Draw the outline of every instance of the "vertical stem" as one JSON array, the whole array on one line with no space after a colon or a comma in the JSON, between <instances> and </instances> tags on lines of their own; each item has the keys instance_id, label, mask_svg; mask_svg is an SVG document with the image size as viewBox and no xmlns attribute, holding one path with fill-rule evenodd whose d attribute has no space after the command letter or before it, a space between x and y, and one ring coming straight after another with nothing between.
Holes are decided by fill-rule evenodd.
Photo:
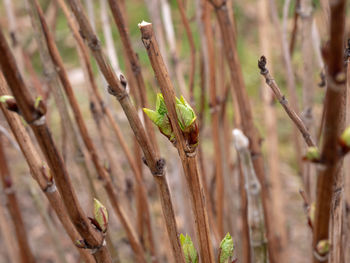
<instances>
[{"instance_id":1,"label":"vertical stem","mask_svg":"<svg viewBox=\"0 0 350 263\"><path fill-rule=\"evenodd\" d=\"M112 95L116 96L122 107L138 142L143 151L146 162L157 184L161 200L163 214L172 246L172 250L177 262L184 262L183 254L179 240L175 216L169 189L166 179L166 175L164 169L165 164L164 160L159 158L151 144L147 136L144 128L133 105L132 105L126 89L126 81L123 77L119 80L115 74L115 73L107 61L105 55L102 53L100 44L98 39L91 27L84 13L80 2L76 0L70 0L70 5L73 12L78 21L83 38L85 38L90 48L91 52L95 58L101 71L109 84L109 90Z\"/></svg>"},{"instance_id":2,"label":"vertical stem","mask_svg":"<svg viewBox=\"0 0 350 263\"><path fill-rule=\"evenodd\" d=\"M139 24L143 42L147 51L151 64L156 76L168 110L168 114L172 127L174 130L176 141L176 146L181 160L191 197L192 209L194 213L196 230L198 241L200 248L200 258L203 263L210 262L214 262L212 247L208 222L208 218L205 204L202 184L197 165L197 161L196 148L192 148L187 145L177 120L177 116L175 108L175 93L162 57L159 55L160 53L158 45L154 36L152 24L145 22Z\"/></svg>"},{"instance_id":3,"label":"vertical stem","mask_svg":"<svg viewBox=\"0 0 350 263\"><path fill-rule=\"evenodd\" d=\"M224 215L224 189L222 156L220 144L219 132L220 130L219 120L219 116L220 104L218 103L216 87L216 81L215 74L216 76L215 63L215 52L213 35L211 21L211 7L207 1L205 4L203 17L204 23L204 30L208 57L209 81L208 85L209 89L210 104L211 120L211 126L214 149L215 157L215 162L216 194L216 203L215 203L217 218L217 224L220 237L224 236L224 229L223 225Z\"/></svg>"},{"instance_id":4,"label":"vertical stem","mask_svg":"<svg viewBox=\"0 0 350 263\"><path fill-rule=\"evenodd\" d=\"M327 110L325 112L325 124L323 132L323 141L321 151L321 158L323 166L318 172L316 199L315 221L313 231L313 243L314 253L313 262L318 263L323 262L328 256L328 251L324 254L319 254L316 247L321 240L329 240L329 231L330 227L336 229L341 226L339 221L332 220L332 226L330 226L330 221L331 214L337 215L341 218L341 211L342 207L341 200L341 190L338 195L334 189L341 189L343 181L342 162L342 157L339 153L338 139L344 127L346 115L346 102L347 98L346 87L346 76L343 61L343 53L345 22L345 12L346 0L339 1L330 1L330 37L329 46L324 50L327 72L327 88L324 106ZM342 240L337 240L333 247L339 246ZM332 200L336 200L332 208ZM337 238L342 238L339 234Z\"/></svg>"},{"instance_id":5,"label":"vertical stem","mask_svg":"<svg viewBox=\"0 0 350 263\"><path fill-rule=\"evenodd\" d=\"M273 229L273 223L271 199L270 191L267 186L261 149L259 135L253 121L252 110L247 92L245 86L241 67L238 56L236 45L236 32L231 22L226 2L226 0L210 0L214 6L223 39L227 62L230 70L231 84L231 89L234 99L234 104L238 106L240 119L242 123L242 128L245 135L249 138L251 155L254 157L253 161L254 167L262 188L262 202L263 204L266 228L269 245L269 252L270 262L273 263L282 262L278 259L279 253L279 241L277 236Z\"/></svg>"},{"instance_id":6,"label":"vertical stem","mask_svg":"<svg viewBox=\"0 0 350 263\"><path fill-rule=\"evenodd\" d=\"M15 232L19 248L20 254L21 262L26 263L32 263L36 262L35 258L31 250L24 223L21 210L19 206L17 197L15 193L12 176L11 176L4 150L3 136L0 134L0 174L4 193L6 194L7 204L8 209L15 228Z\"/></svg>"}]
</instances>

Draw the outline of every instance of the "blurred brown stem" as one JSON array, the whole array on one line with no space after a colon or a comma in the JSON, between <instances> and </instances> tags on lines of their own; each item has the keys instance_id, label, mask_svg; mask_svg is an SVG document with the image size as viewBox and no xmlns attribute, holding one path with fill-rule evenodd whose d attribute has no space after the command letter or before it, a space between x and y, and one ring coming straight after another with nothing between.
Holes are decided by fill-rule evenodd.
<instances>
[{"instance_id":1,"label":"blurred brown stem","mask_svg":"<svg viewBox=\"0 0 350 263\"><path fill-rule=\"evenodd\" d=\"M17 196L15 192L15 187L13 184L13 180L8 166L4 148L3 137L4 136L0 135L0 174L3 187L3 191L6 195L7 205L8 210L15 228L15 233L19 248L21 262L26 263L32 263L36 262L35 258L32 252L30 247L26 229L25 228L23 219L21 209L18 202Z\"/></svg>"}]
</instances>

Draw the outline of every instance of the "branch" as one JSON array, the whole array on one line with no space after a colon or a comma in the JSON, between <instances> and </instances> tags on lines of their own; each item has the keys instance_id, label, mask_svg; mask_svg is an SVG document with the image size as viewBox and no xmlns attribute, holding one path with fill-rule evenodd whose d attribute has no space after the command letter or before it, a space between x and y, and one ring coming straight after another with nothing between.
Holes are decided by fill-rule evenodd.
<instances>
[{"instance_id":1,"label":"branch","mask_svg":"<svg viewBox=\"0 0 350 263\"><path fill-rule=\"evenodd\" d=\"M139 26L141 33L143 43L147 51L152 67L154 71L163 95L166 107L168 111L168 115L176 140L175 145L178 151L184 170L191 197L192 209L194 213L196 230L198 241L200 248L200 258L203 263L214 262L211 240L209 234L208 218L203 194L202 185L197 165L196 150L197 145L189 145L179 125L175 104L175 94L173 86L170 80L169 75L164 62L160 54L159 48L153 32L152 24L143 21Z\"/></svg>"},{"instance_id":2,"label":"branch","mask_svg":"<svg viewBox=\"0 0 350 263\"><path fill-rule=\"evenodd\" d=\"M184 262L181 246L178 238L178 234L174 211L170 194L170 191L166 180L165 165L164 159L159 158L153 148L150 141L147 136L144 128L138 116L138 114L135 108L132 104L126 89L127 82L123 76L119 80L101 49L100 43L96 35L88 21L80 2L76 0L71 0L69 3L74 14L79 24L82 35L88 43L90 50L96 61L101 71L109 85L109 92L117 98L123 109L136 138L144 154L147 165L152 173L157 184L161 200L163 214L170 241L172 242L172 247L174 256L177 262Z\"/></svg>"},{"instance_id":3,"label":"branch","mask_svg":"<svg viewBox=\"0 0 350 263\"><path fill-rule=\"evenodd\" d=\"M87 243L92 247L100 247L103 242L103 238L101 234L93 228L80 205L64 163L52 138L51 133L46 123L45 116L46 108L42 101L36 106L33 99L20 74L13 56L1 30L0 31L0 51L2 55L0 58L0 64L5 77L8 84L11 89L13 94L26 122L30 125L40 146L43 153L46 158L65 204L70 217L76 228ZM103 247L93 255L100 262L106 261L109 262L109 253L105 247Z\"/></svg>"},{"instance_id":4,"label":"branch","mask_svg":"<svg viewBox=\"0 0 350 263\"><path fill-rule=\"evenodd\" d=\"M305 126L301 119L297 114L290 106L287 100L277 85L277 84L270 74L267 68L266 67L267 60L266 60L265 56L261 56L260 60L258 62L258 66L260 70L260 74L263 75L266 80L267 85L271 88L276 98L283 107L286 112L291 119L299 130L303 136L306 143L309 147L316 147L316 145L309 132Z\"/></svg>"}]
</instances>

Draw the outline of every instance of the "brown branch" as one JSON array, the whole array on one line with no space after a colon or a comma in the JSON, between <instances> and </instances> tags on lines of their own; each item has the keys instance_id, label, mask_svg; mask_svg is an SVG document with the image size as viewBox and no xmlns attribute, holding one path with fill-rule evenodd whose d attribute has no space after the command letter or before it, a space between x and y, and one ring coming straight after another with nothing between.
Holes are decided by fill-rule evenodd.
<instances>
[{"instance_id":1,"label":"brown branch","mask_svg":"<svg viewBox=\"0 0 350 263\"><path fill-rule=\"evenodd\" d=\"M13 184L13 180L8 166L4 148L3 137L4 136L0 135L0 175L3 187L3 191L6 195L7 207L13 223L15 230L16 237L18 244L20 254L21 262L26 263L24 262L32 263L36 262L35 258L32 252L30 247L26 229L25 228L22 214L15 191L15 187Z\"/></svg>"},{"instance_id":2,"label":"brown branch","mask_svg":"<svg viewBox=\"0 0 350 263\"><path fill-rule=\"evenodd\" d=\"M264 163L261 152L260 137L253 121L252 110L247 92L245 86L236 46L236 33L231 21L226 0L206 0L212 2L215 9L217 18L220 28L221 34L223 38L224 47L225 51L231 79L231 90L235 104L239 110L239 114L244 134L249 138L250 144L250 153L254 156L253 161L254 167L262 188L262 198L268 242L270 262L273 263L282 262L279 258L281 252L279 238L276 232L273 228L272 203L270 200L271 196L266 183Z\"/></svg>"},{"instance_id":3,"label":"brown branch","mask_svg":"<svg viewBox=\"0 0 350 263\"><path fill-rule=\"evenodd\" d=\"M219 233L220 237L224 237L223 219L224 221L224 185L223 170L222 153L220 145L220 121L219 117L220 107L220 103L218 103L217 95L217 91L215 65L215 51L213 33L212 29L211 20L212 7L208 2L204 2L203 18L204 26L204 31L206 43L205 48L206 46L207 50L203 52L207 52L208 60L209 79L208 83L210 102L211 122L211 126L212 134L215 156L215 167L216 189L216 198L215 202L217 219L217 226Z\"/></svg>"},{"instance_id":4,"label":"brown branch","mask_svg":"<svg viewBox=\"0 0 350 263\"><path fill-rule=\"evenodd\" d=\"M153 251L153 256L156 257L155 252L155 248L150 220L150 214L146 191L145 185L142 180L141 172L138 168L124 137L110 110L103 100L95 81L91 64L89 59L87 47L85 46L83 41L79 33L76 23L72 18L68 9L68 8L63 0L56 0L61 7L67 19L69 26L78 45L79 50L82 54L82 62L87 72L87 80L91 89L98 103L99 104L95 106L101 106L101 113L103 118L107 117L107 120L112 127L112 129L116 136L125 154L131 168L134 174L138 187L138 192L140 196L142 203L144 213L143 215L145 219L149 234L149 241L151 248Z\"/></svg>"},{"instance_id":5,"label":"brown branch","mask_svg":"<svg viewBox=\"0 0 350 263\"><path fill-rule=\"evenodd\" d=\"M141 66L137 56L132 47L131 41L126 24L125 19L125 15L122 11L123 9L119 0L108 0L111 11L115 22L118 28L122 43L127 56L126 60L130 65L132 70L133 76L136 80L138 91L140 95L142 107L148 107L148 101L146 92L146 88L142 73ZM156 139L153 125L149 119L144 113L144 117L146 128L148 132L147 136L148 136L151 142L151 147L153 147L155 152L159 155L159 151Z\"/></svg>"},{"instance_id":6,"label":"brown branch","mask_svg":"<svg viewBox=\"0 0 350 263\"><path fill-rule=\"evenodd\" d=\"M300 9L300 0L296 0L295 3L294 9L293 22L293 29L292 29L290 41L289 46L289 51L291 56L292 56L294 52L296 39L298 28L298 21Z\"/></svg>"},{"instance_id":7,"label":"brown branch","mask_svg":"<svg viewBox=\"0 0 350 263\"><path fill-rule=\"evenodd\" d=\"M270 74L267 68L266 67L266 63L267 63L266 59L263 55L258 62L258 66L260 70L260 74L263 75L266 80L267 85L269 85L274 94L275 94L276 98L283 107L286 112L303 136L304 139L306 143L309 147L315 147L316 145L305 125L301 119L297 114L290 106L287 100L277 85L277 84Z\"/></svg>"},{"instance_id":8,"label":"brown branch","mask_svg":"<svg viewBox=\"0 0 350 263\"><path fill-rule=\"evenodd\" d=\"M324 50L327 73L326 71L327 81L327 88L324 106L327 109L325 113L325 121L323 133L323 141L321 151L321 158L324 167L318 173L316 200L316 207L314 229L313 233L314 263L322 262L322 259L328 256L328 252L320 256L316 250L316 247L321 240L329 240L330 219L332 206L332 200L337 197L334 188L335 185L341 187L342 181L342 156L338 154L339 148L337 141L344 127L346 111L345 112L347 94L346 87L346 75L343 60L343 53L345 22L345 12L346 0L330 1L330 39L329 44ZM337 209L338 203L333 209Z\"/></svg>"},{"instance_id":9,"label":"brown branch","mask_svg":"<svg viewBox=\"0 0 350 263\"><path fill-rule=\"evenodd\" d=\"M192 105L194 102L194 96L193 92L194 86L194 81L196 66L196 50L192 32L190 26L189 22L186 16L183 0L177 0L178 7L180 12L182 22L185 28L186 34L190 45L191 61L191 66L189 82L189 92L190 98L189 98Z\"/></svg>"},{"instance_id":10,"label":"brown branch","mask_svg":"<svg viewBox=\"0 0 350 263\"><path fill-rule=\"evenodd\" d=\"M62 225L69 236L73 244L75 244L76 240L80 240L81 237L75 228L70 219L62 199L57 191L53 191L55 188L55 184L48 176L50 173L45 163L41 160L40 155L37 151L23 125L22 121L19 117L5 109L4 106L0 106L3 113L18 143L32 173L33 177L37 182L43 192L46 196L51 206L56 213ZM92 263L95 261L88 251L77 248L81 256L85 262ZM0 95L4 95L8 94L4 81L0 85Z\"/></svg>"},{"instance_id":11,"label":"brown branch","mask_svg":"<svg viewBox=\"0 0 350 263\"><path fill-rule=\"evenodd\" d=\"M202 262L214 262L212 247L208 222L208 218L204 200L203 189L197 165L196 148L188 145L180 128L177 120L177 116L175 108L175 93L164 62L160 54L159 48L153 33L152 23L142 22L139 26L141 33L143 42L148 54L152 67L154 71L164 98L168 111L168 115L175 134L176 141L176 145L184 170L191 197L192 209L194 213L196 230L198 241L200 248L200 257Z\"/></svg>"},{"instance_id":12,"label":"brown branch","mask_svg":"<svg viewBox=\"0 0 350 263\"><path fill-rule=\"evenodd\" d=\"M99 177L104 181L104 186L112 205L113 209L120 220L125 230L131 246L140 262L146 262L144 252L135 232L118 200L117 191L113 185L110 177L106 170L101 163L95 147L90 136L75 96L61 57L59 53L53 38L49 30L42 12L41 8L36 0L32 0L40 20L48 49L52 60L56 68L63 87L66 93L69 102L72 108L74 117L85 145Z\"/></svg>"},{"instance_id":13,"label":"brown branch","mask_svg":"<svg viewBox=\"0 0 350 263\"><path fill-rule=\"evenodd\" d=\"M173 254L177 262L184 262L183 254L179 240L174 211L171 199L169 188L166 179L164 160L159 158L155 152L147 136L144 128L139 118L135 108L131 103L130 99L126 90L126 81L124 77L119 80L107 60L101 49L100 43L90 25L84 13L80 2L76 0L70 0L69 3L78 22L83 36L87 42L93 55L97 62L101 71L109 84L109 92L116 97L121 105L124 111L137 140L144 154L147 165L154 176L157 185L161 200L163 214L170 240L172 243Z\"/></svg>"},{"instance_id":14,"label":"brown branch","mask_svg":"<svg viewBox=\"0 0 350 263\"><path fill-rule=\"evenodd\" d=\"M34 101L25 85L16 65L16 63L3 35L2 31L0 31L0 50L2 55L0 59L1 67L7 82L13 93L23 116L26 121L31 127L48 162L56 181L58 187L72 221L83 238L92 248L100 247L103 241L102 235L94 229L85 215L79 203L75 192L63 161L53 141L52 137L45 120L45 107L43 103L39 103L38 107L34 107ZM110 262L109 257L109 253L104 246L94 255L98 262Z\"/></svg>"}]
</instances>

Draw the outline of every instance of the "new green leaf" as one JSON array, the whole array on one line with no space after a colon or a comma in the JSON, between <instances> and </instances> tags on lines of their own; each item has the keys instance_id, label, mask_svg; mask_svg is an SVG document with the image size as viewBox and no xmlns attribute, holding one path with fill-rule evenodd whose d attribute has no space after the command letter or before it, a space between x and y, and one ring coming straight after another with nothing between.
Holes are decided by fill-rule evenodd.
<instances>
[{"instance_id":1,"label":"new green leaf","mask_svg":"<svg viewBox=\"0 0 350 263\"><path fill-rule=\"evenodd\" d=\"M183 234L180 234L180 240L185 258L186 263L198 263L198 254L189 235L187 233L185 237Z\"/></svg>"},{"instance_id":2,"label":"new green leaf","mask_svg":"<svg viewBox=\"0 0 350 263\"><path fill-rule=\"evenodd\" d=\"M227 263L227 261L233 257L234 247L233 240L230 234L228 232L222 241L221 240L220 247L220 263Z\"/></svg>"}]
</instances>

